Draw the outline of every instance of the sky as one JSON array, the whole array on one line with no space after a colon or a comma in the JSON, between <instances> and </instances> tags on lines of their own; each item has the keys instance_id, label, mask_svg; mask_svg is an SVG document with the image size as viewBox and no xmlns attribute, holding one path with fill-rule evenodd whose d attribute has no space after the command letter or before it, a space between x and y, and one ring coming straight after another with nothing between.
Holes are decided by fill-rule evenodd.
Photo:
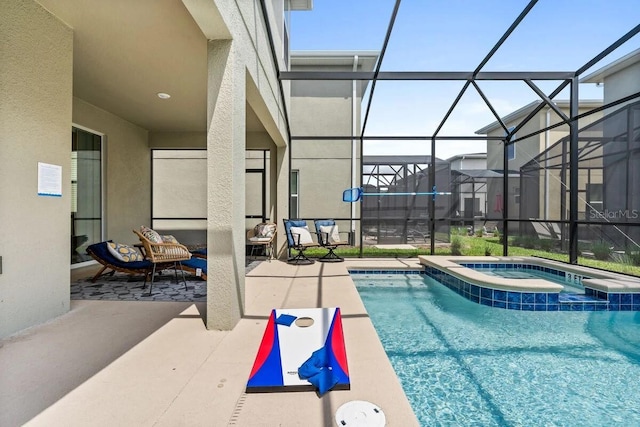
<instances>
[{"instance_id":1,"label":"sky","mask_svg":"<svg viewBox=\"0 0 640 427\"><path fill-rule=\"evenodd\" d=\"M381 71L473 71L480 63L529 2L524 0L402 0L381 67ZM640 23L640 0L540 0L481 71L575 71ZM381 50L395 1L391 0L313 0L313 10L291 13L291 50ZM376 85L365 131L365 136L432 136L465 83L459 81L435 82L379 81ZM475 90L470 86L440 132L441 136L473 136L477 130L495 121L495 117ZM523 82L480 82L479 85L499 115L503 116L540 98ZM430 154L429 143L405 141L365 141L365 154ZM457 154L486 151L486 143L474 141L459 142L443 141L437 145L437 157L445 159ZM640 47L640 35L636 35L615 51L582 75L586 75ZM602 99L602 88L592 84L581 84L579 88L580 99ZM547 95L562 82L535 82ZM554 99L569 99L566 90ZM369 90L363 101L363 115L368 101Z\"/></svg>"}]
</instances>

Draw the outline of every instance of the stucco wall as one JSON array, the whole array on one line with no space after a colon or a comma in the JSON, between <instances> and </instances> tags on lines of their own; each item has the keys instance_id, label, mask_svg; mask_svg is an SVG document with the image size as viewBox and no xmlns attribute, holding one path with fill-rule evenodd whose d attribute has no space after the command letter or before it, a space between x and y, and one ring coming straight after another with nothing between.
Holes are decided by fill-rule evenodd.
<instances>
[{"instance_id":1,"label":"stucco wall","mask_svg":"<svg viewBox=\"0 0 640 427\"><path fill-rule=\"evenodd\" d=\"M139 241L131 230L150 223L150 151L148 145L148 131L77 98L73 98L73 123L105 135L103 151L105 155L103 161L106 168L106 210L106 238L123 243L135 243Z\"/></svg>"},{"instance_id":2,"label":"stucco wall","mask_svg":"<svg viewBox=\"0 0 640 427\"><path fill-rule=\"evenodd\" d=\"M149 132L149 148L201 148L206 149L206 143L207 145L206 136L207 138L206 132Z\"/></svg>"},{"instance_id":3,"label":"stucco wall","mask_svg":"<svg viewBox=\"0 0 640 427\"><path fill-rule=\"evenodd\" d=\"M609 76L607 76L604 82L604 100L606 104L640 91L640 62L637 63ZM637 98L633 100L614 107L606 111L607 114L629 103L637 102Z\"/></svg>"},{"instance_id":4,"label":"stucco wall","mask_svg":"<svg viewBox=\"0 0 640 427\"><path fill-rule=\"evenodd\" d=\"M28 0L0 1L0 136L0 245L2 260L2 273L0 277L0 338L62 314L69 310L70 216L70 195L72 63L73 36L71 30L34 2ZM45 197L37 195L37 162L43 162L62 166L62 197Z\"/></svg>"}]
</instances>

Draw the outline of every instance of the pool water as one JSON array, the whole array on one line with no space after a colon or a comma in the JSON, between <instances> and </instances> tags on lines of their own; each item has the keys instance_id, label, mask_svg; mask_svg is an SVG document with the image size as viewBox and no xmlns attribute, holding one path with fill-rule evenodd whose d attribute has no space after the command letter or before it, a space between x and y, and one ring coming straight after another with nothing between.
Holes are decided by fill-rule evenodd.
<instances>
[{"instance_id":1,"label":"pool water","mask_svg":"<svg viewBox=\"0 0 640 427\"><path fill-rule=\"evenodd\" d=\"M511 269L497 268L495 269L484 269L478 270L484 274L496 276L504 278L517 280L520 279L543 279L563 286L564 288L562 292L569 293L584 293L584 287L579 284L570 283L557 275L535 270L523 270Z\"/></svg>"},{"instance_id":2,"label":"pool water","mask_svg":"<svg viewBox=\"0 0 640 427\"><path fill-rule=\"evenodd\" d=\"M472 303L426 275L354 274L353 279L389 358L422 426L602 426L615 425L640 426L640 312L544 312L505 310Z\"/></svg>"}]
</instances>

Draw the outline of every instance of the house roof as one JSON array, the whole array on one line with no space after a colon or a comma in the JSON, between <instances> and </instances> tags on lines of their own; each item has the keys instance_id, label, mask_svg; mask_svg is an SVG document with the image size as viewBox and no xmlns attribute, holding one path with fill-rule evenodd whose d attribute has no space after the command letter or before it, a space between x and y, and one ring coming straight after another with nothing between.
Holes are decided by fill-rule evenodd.
<instances>
[{"instance_id":1,"label":"house roof","mask_svg":"<svg viewBox=\"0 0 640 427\"><path fill-rule=\"evenodd\" d=\"M431 161L431 155L374 155L366 156L366 154L363 158L363 162L365 165L380 164L389 164L393 165L404 164L429 164ZM444 161L436 157L436 163L442 163L446 161Z\"/></svg>"},{"instance_id":2,"label":"house roof","mask_svg":"<svg viewBox=\"0 0 640 427\"><path fill-rule=\"evenodd\" d=\"M473 178L501 178L503 175L502 171L487 170L473 169L463 169L459 170L452 170L452 173L455 173ZM511 174L508 175L511 176Z\"/></svg>"},{"instance_id":3,"label":"house roof","mask_svg":"<svg viewBox=\"0 0 640 427\"><path fill-rule=\"evenodd\" d=\"M332 66L340 66L349 67L349 71L353 69L354 59L357 55L358 61L358 71L373 71L379 56L380 52L372 50L350 50L322 51L291 51L290 55L292 67L297 66L325 67Z\"/></svg>"},{"instance_id":4,"label":"house roof","mask_svg":"<svg viewBox=\"0 0 640 427\"><path fill-rule=\"evenodd\" d=\"M504 123L517 122L525 117L539 105L544 102L541 99L528 104L501 118ZM474 132L480 135L485 135L494 130L502 128L501 127L497 120ZM580 108L595 108L603 105L603 101L602 100L581 100L579 104ZM559 107L569 108L569 100L558 100L554 103ZM545 111L550 108L546 106L542 109Z\"/></svg>"},{"instance_id":5,"label":"house roof","mask_svg":"<svg viewBox=\"0 0 640 427\"><path fill-rule=\"evenodd\" d=\"M290 10L299 11L308 11L313 9L313 0L290 0L289 3L289 8Z\"/></svg>"},{"instance_id":6,"label":"house roof","mask_svg":"<svg viewBox=\"0 0 640 427\"><path fill-rule=\"evenodd\" d=\"M462 160L467 159L485 159L487 158L487 154L488 153L484 152L482 153L471 153L461 154L455 155L447 159L445 159L449 162L451 162L460 159Z\"/></svg>"},{"instance_id":7,"label":"house roof","mask_svg":"<svg viewBox=\"0 0 640 427\"><path fill-rule=\"evenodd\" d=\"M605 78L626 68L640 61L640 48L616 60L580 79L579 83L602 83Z\"/></svg>"}]
</instances>

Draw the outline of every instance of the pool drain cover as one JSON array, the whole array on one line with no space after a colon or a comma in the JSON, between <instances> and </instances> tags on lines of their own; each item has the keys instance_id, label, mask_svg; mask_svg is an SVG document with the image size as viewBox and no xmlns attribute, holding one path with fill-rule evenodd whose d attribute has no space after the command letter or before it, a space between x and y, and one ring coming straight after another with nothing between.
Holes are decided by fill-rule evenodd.
<instances>
[{"instance_id":1,"label":"pool drain cover","mask_svg":"<svg viewBox=\"0 0 640 427\"><path fill-rule=\"evenodd\" d=\"M365 401L351 401L340 406L336 412L335 419L338 427L383 427L386 423L386 419L382 410L377 406L372 403Z\"/></svg>"}]
</instances>

